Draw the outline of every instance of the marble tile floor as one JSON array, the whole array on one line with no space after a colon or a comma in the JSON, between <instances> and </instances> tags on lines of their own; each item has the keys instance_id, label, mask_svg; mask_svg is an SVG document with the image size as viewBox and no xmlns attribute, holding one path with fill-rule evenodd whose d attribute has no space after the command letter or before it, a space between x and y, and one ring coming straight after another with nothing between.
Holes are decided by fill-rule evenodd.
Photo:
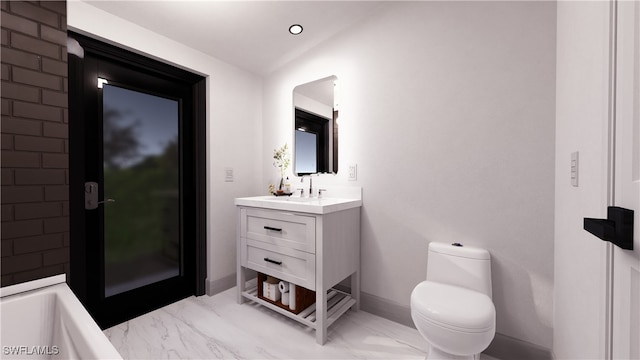
<instances>
[{"instance_id":1,"label":"marble tile floor","mask_svg":"<svg viewBox=\"0 0 640 360\"><path fill-rule=\"evenodd\" d=\"M314 330L252 302L237 305L235 287L214 296L191 297L105 330L106 335L124 359L424 359L427 347L417 330L362 311L348 311L328 329L328 342L323 346L316 344ZM483 354L480 360L496 360Z\"/></svg>"}]
</instances>

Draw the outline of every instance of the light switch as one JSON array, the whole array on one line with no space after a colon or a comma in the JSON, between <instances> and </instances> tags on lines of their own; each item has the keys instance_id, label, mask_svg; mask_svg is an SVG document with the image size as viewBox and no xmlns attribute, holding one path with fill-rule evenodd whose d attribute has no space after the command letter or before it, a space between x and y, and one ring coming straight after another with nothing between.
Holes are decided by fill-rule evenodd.
<instances>
[{"instance_id":1,"label":"light switch","mask_svg":"<svg viewBox=\"0 0 640 360\"><path fill-rule=\"evenodd\" d=\"M573 152L571 155L571 185L575 187L578 187L579 161L579 152Z\"/></svg>"},{"instance_id":2,"label":"light switch","mask_svg":"<svg viewBox=\"0 0 640 360\"><path fill-rule=\"evenodd\" d=\"M234 180L234 173L233 168L229 167L225 168L225 182L233 182Z\"/></svg>"}]
</instances>

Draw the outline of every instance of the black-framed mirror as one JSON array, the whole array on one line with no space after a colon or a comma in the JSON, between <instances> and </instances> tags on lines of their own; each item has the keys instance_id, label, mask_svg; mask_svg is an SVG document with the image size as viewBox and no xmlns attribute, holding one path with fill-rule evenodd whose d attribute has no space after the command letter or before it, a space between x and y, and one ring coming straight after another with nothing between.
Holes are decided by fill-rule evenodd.
<instances>
[{"instance_id":1,"label":"black-framed mirror","mask_svg":"<svg viewBox=\"0 0 640 360\"><path fill-rule=\"evenodd\" d=\"M294 140L293 153L294 173L298 176L319 173L338 173L338 112L335 102L335 88L337 79L336 75L328 77L297 86L293 89L294 119Z\"/></svg>"}]
</instances>

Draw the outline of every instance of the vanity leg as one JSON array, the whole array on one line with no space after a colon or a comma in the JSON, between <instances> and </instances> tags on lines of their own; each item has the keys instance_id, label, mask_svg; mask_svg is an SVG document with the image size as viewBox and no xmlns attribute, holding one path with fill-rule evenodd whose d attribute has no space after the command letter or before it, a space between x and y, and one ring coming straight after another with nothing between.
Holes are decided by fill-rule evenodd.
<instances>
[{"instance_id":1,"label":"vanity leg","mask_svg":"<svg viewBox=\"0 0 640 360\"><path fill-rule=\"evenodd\" d=\"M246 290L246 276L244 267L242 265L245 254L246 248L245 240L239 237L236 242L236 254L237 282L236 286L237 294L237 304L242 304L247 300L242 296L242 292ZM245 224L245 210L239 207L237 209L237 220L236 227L237 234L242 234L241 230Z\"/></svg>"},{"instance_id":2,"label":"vanity leg","mask_svg":"<svg viewBox=\"0 0 640 360\"><path fill-rule=\"evenodd\" d=\"M316 340L317 344L324 345L327 340L327 294L325 290L316 291Z\"/></svg>"},{"instance_id":3,"label":"vanity leg","mask_svg":"<svg viewBox=\"0 0 640 360\"><path fill-rule=\"evenodd\" d=\"M359 271L357 271L351 274L351 297L356 300L355 304L353 305L351 309L355 311L359 311L360 307L360 276Z\"/></svg>"},{"instance_id":4,"label":"vanity leg","mask_svg":"<svg viewBox=\"0 0 640 360\"><path fill-rule=\"evenodd\" d=\"M245 291L246 287L246 277L244 268L240 265L237 270L237 302L238 304L242 304L247 300L242 296L242 292Z\"/></svg>"}]
</instances>

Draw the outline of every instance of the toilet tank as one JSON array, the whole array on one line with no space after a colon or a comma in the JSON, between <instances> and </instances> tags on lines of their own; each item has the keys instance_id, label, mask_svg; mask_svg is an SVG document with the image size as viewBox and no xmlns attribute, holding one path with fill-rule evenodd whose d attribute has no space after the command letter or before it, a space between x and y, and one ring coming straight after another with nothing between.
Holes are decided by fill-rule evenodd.
<instances>
[{"instance_id":1,"label":"toilet tank","mask_svg":"<svg viewBox=\"0 0 640 360\"><path fill-rule=\"evenodd\" d=\"M427 280L442 283L449 284L466 288L487 294L491 299L492 295L491 272L491 264L490 255L487 250L479 248L467 246L461 246L445 243L431 242L429 245L427 265Z\"/></svg>"}]
</instances>

